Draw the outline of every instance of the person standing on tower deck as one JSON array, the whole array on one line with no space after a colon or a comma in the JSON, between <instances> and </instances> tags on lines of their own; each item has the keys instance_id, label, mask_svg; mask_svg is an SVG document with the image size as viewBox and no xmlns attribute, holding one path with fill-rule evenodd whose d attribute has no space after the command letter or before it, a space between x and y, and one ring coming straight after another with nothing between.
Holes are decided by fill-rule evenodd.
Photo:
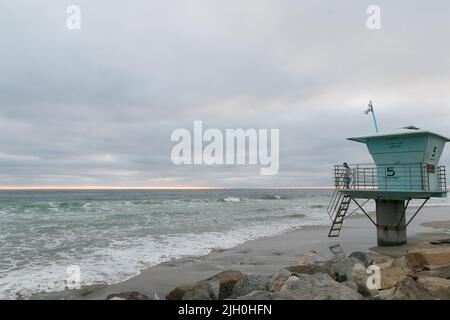
<instances>
[{"instance_id":1,"label":"person standing on tower deck","mask_svg":"<svg viewBox=\"0 0 450 320\"><path fill-rule=\"evenodd\" d=\"M343 164L343 172L342 176L343 180L343 185L345 189L350 189L350 184L352 176L352 171L351 169L345 161Z\"/></svg>"}]
</instances>

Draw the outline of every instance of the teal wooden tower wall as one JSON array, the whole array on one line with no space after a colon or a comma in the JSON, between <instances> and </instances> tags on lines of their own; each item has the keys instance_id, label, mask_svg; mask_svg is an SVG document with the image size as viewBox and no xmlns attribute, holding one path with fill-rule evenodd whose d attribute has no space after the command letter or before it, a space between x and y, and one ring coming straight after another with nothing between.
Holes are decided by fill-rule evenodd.
<instances>
[{"instance_id":1,"label":"teal wooden tower wall","mask_svg":"<svg viewBox=\"0 0 450 320\"><path fill-rule=\"evenodd\" d=\"M401 191L403 196L408 197L409 192L411 198L417 197L417 194L426 193L432 196L439 197L446 196L446 191L439 183L439 161L443 151L446 142L450 141L448 138L432 132L418 129L402 129L393 132L366 136L349 138L349 140L365 143L373 159L376 166L376 178L377 192L383 192L385 196L389 198L396 195ZM351 193L356 196L358 192L362 195L366 194L370 190L355 190Z\"/></svg>"}]
</instances>

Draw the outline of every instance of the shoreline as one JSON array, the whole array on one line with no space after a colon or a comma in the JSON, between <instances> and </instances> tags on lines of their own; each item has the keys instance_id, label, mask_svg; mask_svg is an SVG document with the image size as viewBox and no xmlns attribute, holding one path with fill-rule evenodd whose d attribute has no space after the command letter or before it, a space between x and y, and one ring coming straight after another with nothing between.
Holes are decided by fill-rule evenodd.
<instances>
[{"instance_id":1,"label":"shoreline","mask_svg":"<svg viewBox=\"0 0 450 320\"><path fill-rule=\"evenodd\" d=\"M207 255L195 257L193 256L176 259L143 269L135 276L123 281L113 284L95 284L83 287L81 289L38 293L31 295L30 299L40 300L45 299L103 300L110 294L129 291L137 291L155 299L165 299L165 295L176 287L188 283L193 283L214 275L225 270L236 270L245 273L251 273L270 274L289 265L296 265L299 258L308 250L314 250L328 260L334 256L331 249L344 252L347 256L354 251L371 251L392 256L401 256L420 242L438 240L450 238L448 214L450 207L430 207L423 209L423 213L418 215L408 229L408 243L404 245L395 247L376 247L376 229L365 216L354 216L346 221L340 237L336 239L331 239L327 237L329 226L312 226L304 227L278 235L248 241L228 249L214 249Z\"/></svg>"}]
</instances>

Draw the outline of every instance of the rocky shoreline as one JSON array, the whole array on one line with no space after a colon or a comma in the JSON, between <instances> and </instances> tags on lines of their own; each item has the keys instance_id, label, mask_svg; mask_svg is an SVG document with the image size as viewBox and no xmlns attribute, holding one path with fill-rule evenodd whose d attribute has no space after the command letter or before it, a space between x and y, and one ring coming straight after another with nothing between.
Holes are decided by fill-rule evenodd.
<instances>
[{"instance_id":1,"label":"rocky shoreline","mask_svg":"<svg viewBox=\"0 0 450 320\"><path fill-rule=\"evenodd\" d=\"M166 295L166 300L222 300L226 299L247 300L362 300L366 299L385 300L450 300L450 240L442 240L422 243L402 256L394 257L373 252L356 251L347 256L335 256L331 259L326 260L314 250L310 250L301 257L296 265L284 268L271 275L259 274L245 274L239 271L227 270L208 278L195 283L178 286ZM159 297L150 297L138 292L125 292L108 295L107 300L143 300L155 299Z\"/></svg>"}]
</instances>

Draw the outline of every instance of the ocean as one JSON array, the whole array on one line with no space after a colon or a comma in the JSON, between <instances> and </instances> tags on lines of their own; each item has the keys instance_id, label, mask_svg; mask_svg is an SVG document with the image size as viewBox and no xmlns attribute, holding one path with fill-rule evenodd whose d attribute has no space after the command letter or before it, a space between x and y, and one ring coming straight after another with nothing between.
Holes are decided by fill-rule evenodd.
<instances>
[{"instance_id":1,"label":"ocean","mask_svg":"<svg viewBox=\"0 0 450 320\"><path fill-rule=\"evenodd\" d=\"M249 240L280 234L303 227L330 224L326 209L332 190L298 190L235 189L231 190L129 190L49 191L0 191L0 299L14 299L43 291L57 291L66 289L68 266L79 266L82 285L109 284L125 280L139 273L142 269L176 258L208 254L211 250L229 248ZM430 205L448 205L447 199L439 199Z\"/></svg>"}]
</instances>

